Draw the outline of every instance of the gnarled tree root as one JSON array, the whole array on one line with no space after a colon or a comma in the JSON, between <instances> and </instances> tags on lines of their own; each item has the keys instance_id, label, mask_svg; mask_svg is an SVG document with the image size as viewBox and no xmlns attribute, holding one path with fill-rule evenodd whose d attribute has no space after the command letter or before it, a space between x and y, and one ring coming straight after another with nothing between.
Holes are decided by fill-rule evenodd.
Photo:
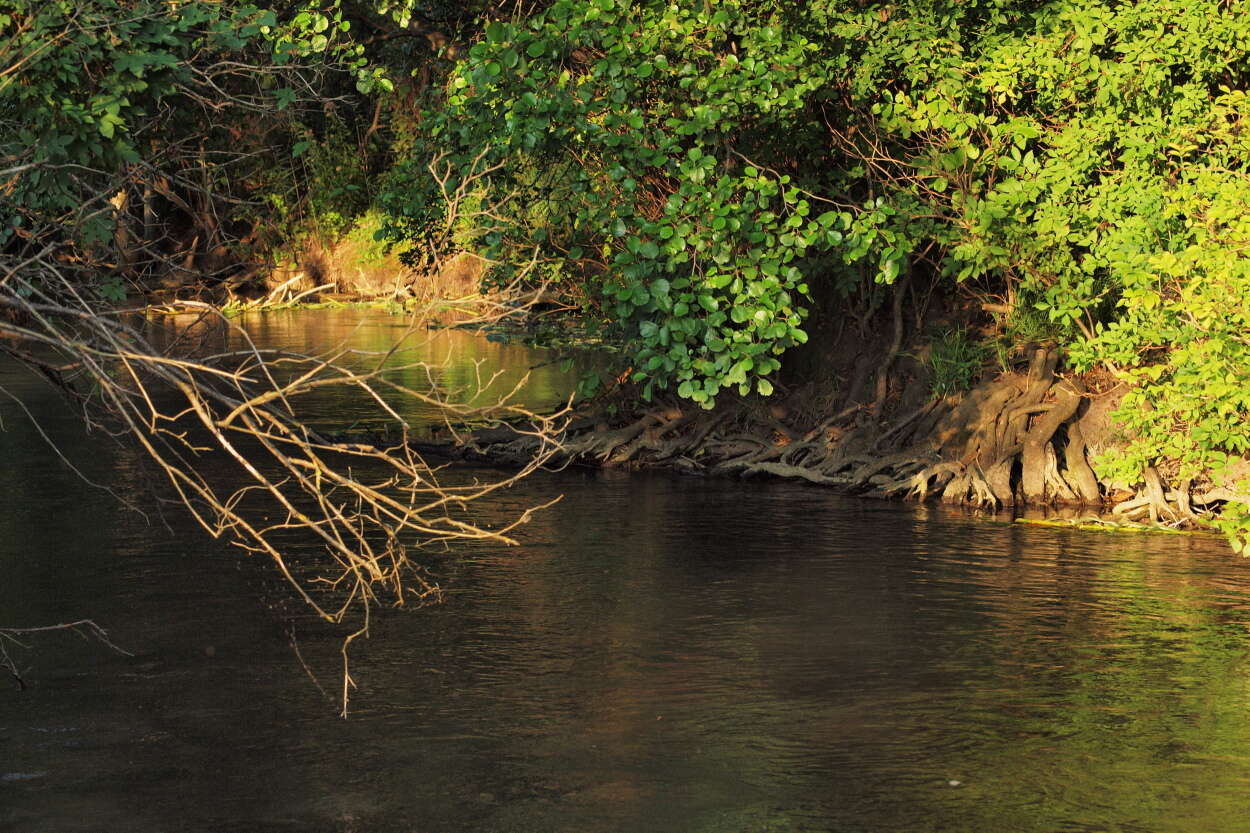
<instances>
[{"instance_id":1,"label":"gnarled tree root","mask_svg":"<svg viewBox=\"0 0 1250 833\"><path fill-rule=\"evenodd\" d=\"M1057 353L1044 344L1033 351L1028 371L987 381L959 399L934 400L880 427L860 407L844 409L831 418L802 407L809 415L797 425L786 412L741 400L711 412L661 404L630 414L609 430L610 420L595 414L575 421L555 439L559 446L548 464L630 468L667 467L684 473L791 479L867 496L930 500L987 508L1060 504L1103 508L1102 488L1087 458L1087 438L1081 422L1091 398L1077 377L1056 377ZM1140 492L1113 508L1110 523L1181 527L1202 524L1227 500L1250 502L1250 497L1215 489L1195 494L1190 483L1168 487L1160 471L1145 470ZM514 466L549 450L550 439L524 425L500 425L420 444L419 451Z\"/></svg>"}]
</instances>

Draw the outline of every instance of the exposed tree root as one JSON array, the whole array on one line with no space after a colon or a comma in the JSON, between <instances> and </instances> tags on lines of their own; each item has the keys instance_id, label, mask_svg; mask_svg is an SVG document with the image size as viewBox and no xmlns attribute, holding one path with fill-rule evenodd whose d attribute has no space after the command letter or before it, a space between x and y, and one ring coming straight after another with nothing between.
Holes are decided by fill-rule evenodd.
<instances>
[{"instance_id":1,"label":"exposed tree root","mask_svg":"<svg viewBox=\"0 0 1250 833\"><path fill-rule=\"evenodd\" d=\"M954 477L963 474L965 467L957 461L946 461L925 466L915 473L898 478L891 483L882 484L880 488L883 494L890 496L901 494L905 497L923 502L933 492L943 487Z\"/></svg>"},{"instance_id":2,"label":"exposed tree root","mask_svg":"<svg viewBox=\"0 0 1250 833\"><path fill-rule=\"evenodd\" d=\"M1239 494L1221 487L1215 487L1199 494L1192 493L1192 482L1181 483L1176 489L1168 489L1159 472L1151 466L1143 475L1144 485L1135 496L1119 503L1111 509L1111 517L1128 521L1139 521L1148 520L1151 525L1173 528L1196 526L1208 519L1225 503L1231 501L1250 503L1250 495Z\"/></svg>"},{"instance_id":3,"label":"exposed tree root","mask_svg":"<svg viewBox=\"0 0 1250 833\"><path fill-rule=\"evenodd\" d=\"M846 486L848 481L844 478L830 477L808 468L780 463L767 462L748 465L742 472L743 477L764 474L782 478L799 479L823 485Z\"/></svg>"},{"instance_id":4,"label":"exposed tree root","mask_svg":"<svg viewBox=\"0 0 1250 833\"><path fill-rule=\"evenodd\" d=\"M1056 376L1058 356L1053 346L1041 345L1032 350L1026 373L1007 373L979 385L964 396L930 401L902 416L884 417L880 426L861 405L846 407L827 417L805 402L792 402L782 409L743 399L710 412L663 403L618 418L616 429L596 413L575 421L559 438L550 464L630 468L667 467L691 474L792 479L868 496L940 501L990 509L1060 504L1110 509L1112 524L1148 523L1169 528L1200 525L1227 500L1248 499L1215 488L1195 495L1189 482L1170 489L1154 468L1143 473L1142 489L1130 499L1106 508L1110 485L1100 483L1087 458L1088 437L1082 419L1092 398L1078 378ZM445 454L514 465L547 451L540 433L521 426L504 425L420 446L424 455L439 447Z\"/></svg>"},{"instance_id":5,"label":"exposed tree root","mask_svg":"<svg viewBox=\"0 0 1250 833\"><path fill-rule=\"evenodd\" d=\"M1056 397L1055 406L1039 416L1025 435L1021 455L1021 490L1024 500L1030 503L1044 503L1051 499L1068 497L1069 503L1075 496L1060 474L1052 442L1057 430L1074 416L1080 404L1080 397L1069 385L1055 385Z\"/></svg>"},{"instance_id":6,"label":"exposed tree root","mask_svg":"<svg viewBox=\"0 0 1250 833\"><path fill-rule=\"evenodd\" d=\"M1064 459L1066 471L1065 480L1074 491L1076 502L1088 505L1095 505L1101 500L1098 480L1086 457L1086 443L1080 421L1073 418L1066 426L1067 440L1064 450Z\"/></svg>"}]
</instances>

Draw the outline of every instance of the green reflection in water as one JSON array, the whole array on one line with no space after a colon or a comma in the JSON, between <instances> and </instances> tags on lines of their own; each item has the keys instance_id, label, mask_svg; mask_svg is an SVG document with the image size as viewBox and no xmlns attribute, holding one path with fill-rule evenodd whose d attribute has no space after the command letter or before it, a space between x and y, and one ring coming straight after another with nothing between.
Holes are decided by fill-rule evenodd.
<instances>
[{"instance_id":1,"label":"green reflection in water","mask_svg":"<svg viewBox=\"0 0 1250 833\"><path fill-rule=\"evenodd\" d=\"M411 319L374 310L291 310L248 315L235 319L259 348L329 358L358 372L374 368L394 349L385 362L385 378L396 384L424 394L434 385L450 403L488 407L506 398L510 403L541 412L552 412L567 402L580 373L590 365L591 357L582 354L566 371L551 352L519 345L494 342L466 330L414 328ZM301 395L297 407L311 426L339 428L378 428L394 422L365 391L338 386ZM197 349L211 352L243 349L246 343L222 322L204 322L197 316L162 317L152 339L160 346L175 337L197 345ZM379 388L382 398L406 420L417 426L442 421L438 406L421 402L396 391ZM280 375L284 369L278 364L274 371Z\"/></svg>"},{"instance_id":2,"label":"green reflection in water","mask_svg":"<svg viewBox=\"0 0 1250 833\"><path fill-rule=\"evenodd\" d=\"M934 782L930 791L936 809L933 830L1041 831L1210 831L1246 829L1250 798L1250 716L1247 613L1243 587L1225 595L1219 577L1177 570L1176 555L1163 555L1153 542L1127 538L1110 543L1122 552L1115 560L1065 559L1065 549L1043 562L1009 560L983 580L1003 592L988 650L973 648L978 662L956 655L949 660L952 672L962 668L964 679L947 696L946 710L965 719L971 731L944 762L948 779ZM1092 550L1095 543L1074 537L1064 543L1074 551ZM1230 587L1245 581L1239 564L1228 563Z\"/></svg>"}]
</instances>

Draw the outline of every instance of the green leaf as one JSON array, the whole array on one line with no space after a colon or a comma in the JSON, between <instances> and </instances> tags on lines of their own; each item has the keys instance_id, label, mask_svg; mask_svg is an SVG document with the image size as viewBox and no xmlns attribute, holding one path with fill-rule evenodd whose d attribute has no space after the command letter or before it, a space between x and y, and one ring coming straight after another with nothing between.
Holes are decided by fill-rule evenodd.
<instances>
[{"instance_id":1,"label":"green leaf","mask_svg":"<svg viewBox=\"0 0 1250 833\"><path fill-rule=\"evenodd\" d=\"M900 260L896 259L891 259L883 262L879 276L879 280L884 283L893 283L900 271Z\"/></svg>"},{"instance_id":2,"label":"green leaf","mask_svg":"<svg viewBox=\"0 0 1250 833\"><path fill-rule=\"evenodd\" d=\"M99 291L100 295L107 300L115 302L120 302L125 300L127 295L124 283L119 278L113 278L99 285Z\"/></svg>"},{"instance_id":3,"label":"green leaf","mask_svg":"<svg viewBox=\"0 0 1250 833\"><path fill-rule=\"evenodd\" d=\"M500 21L492 21L485 27L485 32L487 40L492 43L500 43L506 40L509 33L507 25Z\"/></svg>"}]
</instances>

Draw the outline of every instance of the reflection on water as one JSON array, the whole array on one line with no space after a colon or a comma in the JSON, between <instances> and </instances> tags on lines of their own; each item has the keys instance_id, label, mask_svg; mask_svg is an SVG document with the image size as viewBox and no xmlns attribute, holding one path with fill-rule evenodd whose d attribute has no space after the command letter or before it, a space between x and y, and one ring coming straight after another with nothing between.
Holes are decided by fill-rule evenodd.
<instances>
[{"instance_id":1,"label":"reflection on water","mask_svg":"<svg viewBox=\"0 0 1250 833\"><path fill-rule=\"evenodd\" d=\"M236 320L245 327L254 346L302 356L313 356L361 372L385 367L384 378L392 384L422 393L435 384L448 401L486 407L504 400L540 411L553 411L566 401L579 372L587 366L585 360L576 361L573 368L564 370L554 354L516 344L496 342L456 329L428 330L416 327L410 317L369 310L297 310L252 314ZM374 428L391 421L367 392L343 385L301 396L296 405L308 423L319 426ZM160 318L152 340L160 347L174 342L210 354L245 351L252 347L222 320L192 314ZM382 386L376 386L383 398L415 426L441 421L442 413L435 403L421 401ZM306 366L277 363L272 372L281 379L305 373Z\"/></svg>"},{"instance_id":2,"label":"reflection on water","mask_svg":"<svg viewBox=\"0 0 1250 833\"><path fill-rule=\"evenodd\" d=\"M233 554L176 517L148 522L81 484L54 462L9 403L0 401L0 620L24 624L92 615L135 657L112 656L65 636L44 638L26 655L31 690L0 689L0 829L7 831L666 831L875 831L1005 833L1064 831L1238 831L1250 806L1250 575L1216 538L1110 535L979 521L949 510L846 500L803 486L569 472L537 477L479 507L488 520L564 493L564 500L524 529L524 546L431 556L449 598L442 606L385 615L356 656L355 716L344 723L303 672L287 641L300 612L261 564ZM136 474L129 452L86 441L49 392L39 405L89 474L127 489ZM300 650L313 668L332 674L337 635L299 623ZM34 384L0 368L0 387Z\"/></svg>"}]
</instances>

